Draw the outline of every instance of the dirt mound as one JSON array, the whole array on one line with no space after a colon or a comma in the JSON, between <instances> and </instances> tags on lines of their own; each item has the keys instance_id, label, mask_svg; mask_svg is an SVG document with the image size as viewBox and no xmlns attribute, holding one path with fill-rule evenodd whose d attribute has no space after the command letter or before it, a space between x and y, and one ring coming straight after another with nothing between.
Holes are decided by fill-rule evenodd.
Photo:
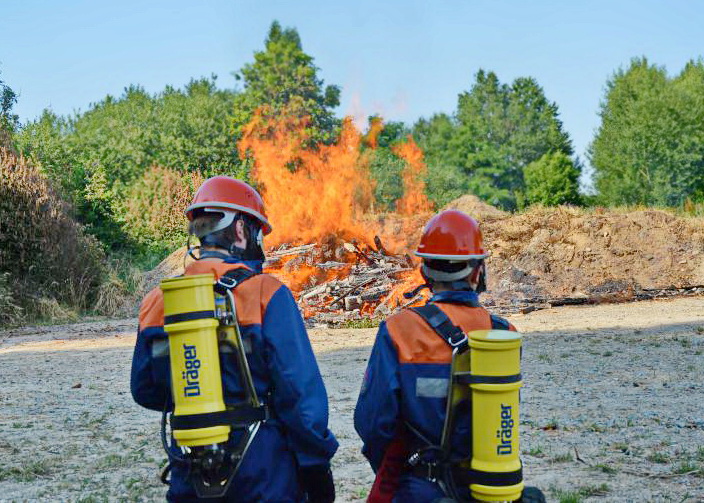
<instances>
[{"instance_id":1,"label":"dirt mound","mask_svg":"<svg viewBox=\"0 0 704 503\"><path fill-rule=\"evenodd\" d=\"M447 204L442 210L448 210L452 209L461 211L471 216L480 222L482 221L491 220L507 216L507 213L489 204L484 202L476 196L471 194L466 194Z\"/></svg>"},{"instance_id":2,"label":"dirt mound","mask_svg":"<svg viewBox=\"0 0 704 503\"><path fill-rule=\"evenodd\" d=\"M153 269L145 274L144 283L144 293L148 292L155 287L159 285L160 281L164 278L183 274L184 269L186 264L192 260L186 253L188 247L184 246L171 253Z\"/></svg>"},{"instance_id":3,"label":"dirt mound","mask_svg":"<svg viewBox=\"0 0 704 503\"><path fill-rule=\"evenodd\" d=\"M549 208L534 207L520 214L512 214L501 211L471 195L465 195L449 204L443 209L459 209L480 220L486 244L492 256L488 259L490 291L493 297L502 299L553 298L572 296L597 297L653 289L685 288L704 284L704 219L680 217L670 212L650 209L627 211L567 207ZM414 216L414 230L397 237L408 243L416 243L429 216ZM393 233L397 229L409 230L410 224L387 216L382 229Z\"/></svg>"},{"instance_id":4,"label":"dirt mound","mask_svg":"<svg viewBox=\"0 0 704 503\"><path fill-rule=\"evenodd\" d=\"M490 277L489 288L498 296L518 295L524 297L597 296L649 289L682 288L704 284L704 219L678 217L668 212L656 210L621 212L560 207L556 209L535 208L521 214L512 215L483 226L483 232L492 255L489 261Z\"/></svg>"}]
</instances>

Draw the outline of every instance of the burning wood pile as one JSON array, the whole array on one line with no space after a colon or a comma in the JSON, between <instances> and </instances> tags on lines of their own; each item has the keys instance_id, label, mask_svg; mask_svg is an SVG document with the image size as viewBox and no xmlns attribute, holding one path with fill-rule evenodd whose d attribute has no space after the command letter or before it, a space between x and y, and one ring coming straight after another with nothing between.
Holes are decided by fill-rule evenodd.
<instances>
[{"instance_id":1,"label":"burning wood pile","mask_svg":"<svg viewBox=\"0 0 704 503\"><path fill-rule=\"evenodd\" d=\"M377 235L373 245L363 245L355 241L341 241L332 237L322 244L313 243L300 246L282 245L268 253L265 270L274 275L290 286L306 319L311 323L338 324L347 321L372 317L381 317L419 301L423 298L420 294L411 299L406 299L402 294L422 282L411 257L407 254L397 255L388 252Z\"/></svg>"},{"instance_id":2,"label":"burning wood pile","mask_svg":"<svg viewBox=\"0 0 704 503\"><path fill-rule=\"evenodd\" d=\"M254 161L251 174L265 202L267 215L275 228L267 238L268 258L265 269L291 288L307 321L334 324L350 320L386 315L409 301L401 294L423 282L406 253L409 248L402 238L408 234L401 229L385 233L375 218L375 183L370 167L382 124L378 119L366 135L358 130L351 118L344 119L336 142L308 147L307 119L263 109L258 111L245 129L238 145L241 155ZM394 203L394 216L403 218L425 214L433 208L425 193L425 178L427 171L421 150L410 137L393 144L392 154L404 162L400 173L403 193Z\"/></svg>"}]
</instances>

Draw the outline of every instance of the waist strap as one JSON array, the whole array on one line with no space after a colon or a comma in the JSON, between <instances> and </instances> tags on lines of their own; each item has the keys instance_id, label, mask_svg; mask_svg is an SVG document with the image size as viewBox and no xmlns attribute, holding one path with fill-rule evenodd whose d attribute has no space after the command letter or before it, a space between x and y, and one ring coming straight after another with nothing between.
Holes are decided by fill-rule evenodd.
<instances>
[{"instance_id":1,"label":"waist strap","mask_svg":"<svg viewBox=\"0 0 704 503\"><path fill-rule=\"evenodd\" d=\"M264 421L270 418L268 406L263 405L259 407L241 406L223 411L210 413L187 415L172 415L171 420L171 428L174 430L182 430L203 428L215 426L229 425L235 428L245 428L254 423Z\"/></svg>"}]
</instances>

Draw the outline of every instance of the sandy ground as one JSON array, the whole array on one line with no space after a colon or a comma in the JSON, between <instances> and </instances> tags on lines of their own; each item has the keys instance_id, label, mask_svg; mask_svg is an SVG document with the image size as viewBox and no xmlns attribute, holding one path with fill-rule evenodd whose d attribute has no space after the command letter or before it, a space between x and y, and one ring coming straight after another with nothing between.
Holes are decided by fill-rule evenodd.
<instances>
[{"instance_id":1,"label":"sandy ground","mask_svg":"<svg viewBox=\"0 0 704 503\"><path fill-rule=\"evenodd\" d=\"M544 310L510 318L525 333L522 426L522 449L527 481L544 489L550 501L704 501L704 298L684 298L676 300ZM164 459L158 436L159 414L135 406L129 392L129 372L135 325L134 319L47 327L29 327L0 333L0 367L2 371L0 405L0 501L158 501L165 491L156 478ZM353 409L375 330L315 330L310 334L330 396L331 426L341 444L333 463L340 501L363 501L372 481L372 473L359 453L360 444L352 426Z\"/></svg>"}]
</instances>

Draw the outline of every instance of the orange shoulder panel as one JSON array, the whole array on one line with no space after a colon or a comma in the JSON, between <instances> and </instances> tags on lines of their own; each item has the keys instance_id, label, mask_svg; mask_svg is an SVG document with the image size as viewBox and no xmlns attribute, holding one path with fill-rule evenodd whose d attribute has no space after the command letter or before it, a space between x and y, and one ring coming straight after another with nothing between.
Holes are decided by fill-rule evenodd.
<instances>
[{"instance_id":1,"label":"orange shoulder panel","mask_svg":"<svg viewBox=\"0 0 704 503\"><path fill-rule=\"evenodd\" d=\"M255 324L262 324L263 316L272 297L283 285L279 280L268 274L259 274L244 282L235 289L235 297L238 321L244 326ZM256 298L260 302L255 302Z\"/></svg>"},{"instance_id":2,"label":"orange shoulder panel","mask_svg":"<svg viewBox=\"0 0 704 503\"><path fill-rule=\"evenodd\" d=\"M491 321L490 313L482 307L469 307L457 304L445 303L437 303L436 305L442 309L450 318L453 323L461 328L465 332L476 330L490 330L492 326Z\"/></svg>"},{"instance_id":3,"label":"orange shoulder panel","mask_svg":"<svg viewBox=\"0 0 704 503\"><path fill-rule=\"evenodd\" d=\"M141 304L139 314L139 329L140 331L146 328L163 326L164 322L164 316L163 293L159 287L154 287L144 298Z\"/></svg>"},{"instance_id":4,"label":"orange shoulder panel","mask_svg":"<svg viewBox=\"0 0 704 503\"><path fill-rule=\"evenodd\" d=\"M452 352L450 346L438 336L436 332L414 311L407 309L387 319L387 327L392 340L397 350L400 363L447 363L451 362ZM489 313L482 307L469 307L461 305L445 303L435 303L448 316L452 322L466 332L477 330L491 329L491 321Z\"/></svg>"}]
</instances>

